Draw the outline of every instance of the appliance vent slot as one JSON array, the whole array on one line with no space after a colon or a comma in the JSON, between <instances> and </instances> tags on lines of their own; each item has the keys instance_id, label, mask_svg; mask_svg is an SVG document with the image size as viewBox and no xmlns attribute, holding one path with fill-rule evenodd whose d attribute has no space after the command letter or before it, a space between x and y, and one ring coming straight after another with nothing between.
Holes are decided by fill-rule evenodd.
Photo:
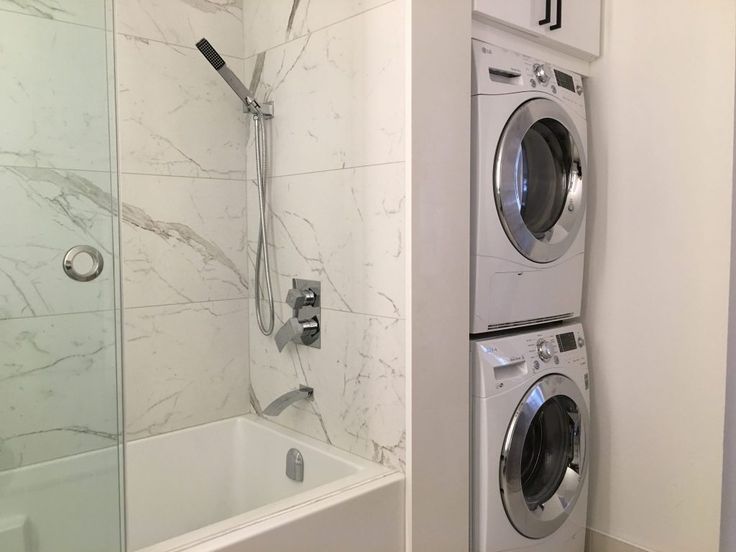
<instances>
[{"instance_id":1,"label":"appliance vent slot","mask_svg":"<svg viewBox=\"0 0 736 552\"><path fill-rule=\"evenodd\" d=\"M556 321L562 320L573 317L573 313L567 313L565 314L526 320L500 324L488 325L488 331L499 330L510 328L533 325Z\"/></svg>"}]
</instances>

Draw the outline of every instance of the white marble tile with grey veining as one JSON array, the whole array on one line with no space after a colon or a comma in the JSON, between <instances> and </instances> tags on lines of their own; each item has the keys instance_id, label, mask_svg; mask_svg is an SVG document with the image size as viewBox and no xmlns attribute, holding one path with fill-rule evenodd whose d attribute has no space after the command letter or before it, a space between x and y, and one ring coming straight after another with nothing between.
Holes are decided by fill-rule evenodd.
<instances>
[{"instance_id":1,"label":"white marble tile with grey veining","mask_svg":"<svg viewBox=\"0 0 736 552\"><path fill-rule=\"evenodd\" d=\"M406 431L405 418L404 324L402 320L367 316L322 309L321 349L290 344L279 354L272 338L260 335L252 315L250 328L251 360L251 377L254 410L263 409L278 396L303 384L315 388L314 400L296 403L271 420L369 459L399 469L404 468ZM290 314L289 306L279 302L277 309L279 324Z\"/></svg>"},{"instance_id":2,"label":"white marble tile with grey veining","mask_svg":"<svg viewBox=\"0 0 736 552\"><path fill-rule=\"evenodd\" d=\"M0 471L114 445L118 437L116 364L115 359L115 314L111 311L106 313L87 313L0 321Z\"/></svg>"},{"instance_id":3,"label":"white marble tile with grey veining","mask_svg":"<svg viewBox=\"0 0 736 552\"><path fill-rule=\"evenodd\" d=\"M125 173L169 175L237 179L243 178L245 169L245 115L242 111L242 103L198 50L117 34L117 52L119 87L118 99L121 169ZM226 61L236 73L242 73L242 60L226 57Z\"/></svg>"},{"instance_id":4,"label":"white marble tile with grey veining","mask_svg":"<svg viewBox=\"0 0 736 552\"><path fill-rule=\"evenodd\" d=\"M274 101L275 117L267 123L270 147L270 175L277 176L400 161L404 161L404 56L402 11L398 2L392 2L337 24L305 36L246 60L247 81L260 101ZM252 144L248 149L248 174L253 177L255 168Z\"/></svg>"},{"instance_id":5,"label":"white marble tile with grey veining","mask_svg":"<svg viewBox=\"0 0 736 552\"><path fill-rule=\"evenodd\" d=\"M398 318L404 317L405 260L404 163L391 164L274 178L269 181L267 206L271 263L274 293L277 300L284 301L293 277L320 280L322 285L322 305L333 309ZM249 185L249 257L254 260L258 234L258 201L255 183Z\"/></svg>"},{"instance_id":6,"label":"white marble tile with grey veining","mask_svg":"<svg viewBox=\"0 0 736 552\"><path fill-rule=\"evenodd\" d=\"M314 31L349 18L386 3L391 0L244 0L243 11L245 34L245 50L246 56L261 52Z\"/></svg>"},{"instance_id":7,"label":"white marble tile with grey veining","mask_svg":"<svg viewBox=\"0 0 736 552\"><path fill-rule=\"evenodd\" d=\"M0 168L0 299L0 319L109 309L113 307L113 223L117 208L111 189L111 175L100 172L68 171L33 168ZM62 270L62 260L67 250L78 245L91 245L101 253L105 264L101 275L93 281L80 282L70 279Z\"/></svg>"},{"instance_id":8,"label":"white marble tile with grey veining","mask_svg":"<svg viewBox=\"0 0 736 552\"><path fill-rule=\"evenodd\" d=\"M55 21L73 23L101 28L105 28L105 9L110 0L0 0L0 10L9 11Z\"/></svg>"},{"instance_id":9,"label":"white marble tile with grey veining","mask_svg":"<svg viewBox=\"0 0 736 552\"><path fill-rule=\"evenodd\" d=\"M125 381L126 431L128 439L136 439L243 414L249 411L248 330L248 300L230 300L226 301L128 309L125 314Z\"/></svg>"},{"instance_id":10,"label":"white marble tile with grey veining","mask_svg":"<svg viewBox=\"0 0 736 552\"><path fill-rule=\"evenodd\" d=\"M244 57L242 9L242 0L116 0L116 30L121 33L183 46L194 47L196 42L203 37L208 38L221 55Z\"/></svg>"},{"instance_id":11,"label":"white marble tile with grey veining","mask_svg":"<svg viewBox=\"0 0 736 552\"><path fill-rule=\"evenodd\" d=\"M3 132L0 141L0 165L49 167L84 170L111 170L109 140L108 99L105 31L81 26L61 24L52 20L6 12L0 18L0 88L0 119L3 125Z\"/></svg>"},{"instance_id":12,"label":"white marble tile with grey veining","mask_svg":"<svg viewBox=\"0 0 736 552\"><path fill-rule=\"evenodd\" d=\"M239 298L247 297L248 287L246 240L246 186L242 181L137 175L123 175L121 181L124 196L123 211L123 265L126 307L130 307Z\"/></svg>"}]
</instances>

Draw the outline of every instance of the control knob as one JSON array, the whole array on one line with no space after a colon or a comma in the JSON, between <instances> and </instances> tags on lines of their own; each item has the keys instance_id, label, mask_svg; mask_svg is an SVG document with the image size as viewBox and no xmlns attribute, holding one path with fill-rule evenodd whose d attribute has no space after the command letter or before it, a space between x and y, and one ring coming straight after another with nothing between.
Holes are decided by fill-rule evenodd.
<instances>
[{"instance_id":1,"label":"control knob","mask_svg":"<svg viewBox=\"0 0 736 552\"><path fill-rule=\"evenodd\" d=\"M537 351L540 359L544 362L548 362L553 356L553 352L549 342L541 338L537 343Z\"/></svg>"},{"instance_id":2,"label":"control knob","mask_svg":"<svg viewBox=\"0 0 736 552\"><path fill-rule=\"evenodd\" d=\"M551 71L549 67L545 64L535 64L533 67L534 74L539 82L546 85L550 79Z\"/></svg>"}]
</instances>

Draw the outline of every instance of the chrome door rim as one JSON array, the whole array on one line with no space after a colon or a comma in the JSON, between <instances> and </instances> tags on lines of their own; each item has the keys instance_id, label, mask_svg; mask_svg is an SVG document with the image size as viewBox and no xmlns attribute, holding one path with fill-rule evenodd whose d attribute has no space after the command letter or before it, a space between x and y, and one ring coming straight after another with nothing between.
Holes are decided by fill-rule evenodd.
<instances>
[{"instance_id":1,"label":"chrome door rim","mask_svg":"<svg viewBox=\"0 0 736 552\"><path fill-rule=\"evenodd\" d=\"M577 385L571 379L559 374L553 374L544 377L536 382L523 397L512 418L504 442L499 471L501 495L505 510L510 521L519 533L531 539L539 539L549 536L562 526L572 512L581 493L587 473L587 433L589 425L589 415L585 400ZM568 397L576 406L580 415L579 426L579 475L568 466L566 475L551 498L538 508L532 510L528 507L523 491L521 471L522 463L522 455L527 434L536 415L544 404L556 397Z\"/></svg>"},{"instance_id":2,"label":"chrome door rim","mask_svg":"<svg viewBox=\"0 0 736 552\"><path fill-rule=\"evenodd\" d=\"M561 257L570 248L582 224L585 210L585 194L583 179L588 170L582 141L573 121L560 105L550 99L536 98L523 103L511 116L502 133L497 147L494 170L494 195L500 220L508 237L516 249L529 260L540 263L551 262ZM556 223L540 237L532 233L527 227L522 217L516 182L517 160L522 141L533 125L545 119L555 120L566 129L572 142L570 171L567 184L567 195L565 205Z\"/></svg>"}]
</instances>

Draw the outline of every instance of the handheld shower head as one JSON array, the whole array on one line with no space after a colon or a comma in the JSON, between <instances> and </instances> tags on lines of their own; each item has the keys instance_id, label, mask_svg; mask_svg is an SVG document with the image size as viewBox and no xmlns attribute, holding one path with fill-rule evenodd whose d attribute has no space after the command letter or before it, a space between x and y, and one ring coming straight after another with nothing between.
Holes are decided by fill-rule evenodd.
<instances>
[{"instance_id":1,"label":"handheld shower head","mask_svg":"<svg viewBox=\"0 0 736 552\"><path fill-rule=\"evenodd\" d=\"M224 60L209 42L207 39L203 38L195 44L196 46L205 57L211 64L215 69L219 71L222 67L226 65Z\"/></svg>"},{"instance_id":2,"label":"handheld shower head","mask_svg":"<svg viewBox=\"0 0 736 552\"><path fill-rule=\"evenodd\" d=\"M227 66L224 60L206 39L202 38L196 46L212 66L223 78L244 104L245 110L253 115L255 131L256 161L256 179L259 197L259 206L260 224L255 269L255 308L258 325L263 335L271 335L274 325L274 305L269 263L265 195L267 166L266 157L266 140L264 126L264 119L270 119L273 115L272 104L266 104L263 109L255 99L254 95ZM263 271L265 277L268 309L268 314L264 315L261 297L261 275Z\"/></svg>"},{"instance_id":3,"label":"handheld shower head","mask_svg":"<svg viewBox=\"0 0 736 552\"><path fill-rule=\"evenodd\" d=\"M232 71L228 67L224 60L210 43L207 39L203 38L195 44L199 50L213 67L223 78L245 105L247 111L256 116L262 117L271 115L264 111L255 99L254 95Z\"/></svg>"}]
</instances>

